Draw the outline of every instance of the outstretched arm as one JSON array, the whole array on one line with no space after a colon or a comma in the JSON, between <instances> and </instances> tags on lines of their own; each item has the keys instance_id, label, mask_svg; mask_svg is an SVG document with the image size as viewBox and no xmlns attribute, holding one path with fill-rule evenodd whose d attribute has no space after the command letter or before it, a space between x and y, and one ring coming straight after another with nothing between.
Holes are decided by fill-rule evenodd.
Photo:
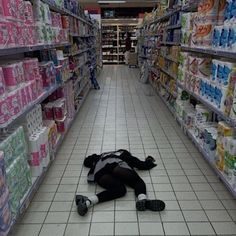
<instances>
[{"instance_id":1,"label":"outstretched arm","mask_svg":"<svg viewBox=\"0 0 236 236\"><path fill-rule=\"evenodd\" d=\"M134 156L129 152L125 150L122 156L123 156L122 160L124 160L130 166L134 168L136 168L140 170L149 170L157 166L154 162L155 162L155 159L153 157L149 156L144 160L146 161L141 161L141 160Z\"/></svg>"}]
</instances>

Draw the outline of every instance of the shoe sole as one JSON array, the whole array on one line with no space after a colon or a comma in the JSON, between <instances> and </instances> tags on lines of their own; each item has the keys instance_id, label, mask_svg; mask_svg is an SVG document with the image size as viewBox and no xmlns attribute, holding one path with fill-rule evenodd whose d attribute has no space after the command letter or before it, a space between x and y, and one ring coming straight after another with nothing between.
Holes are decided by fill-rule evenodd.
<instances>
[{"instance_id":1,"label":"shoe sole","mask_svg":"<svg viewBox=\"0 0 236 236\"><path fill-rule=\"evenodd\" d=\"M145 201L137 201L136 204L136 209L139 211L145 211L146 210Z\"/></svg>"},{"instance_id":2,"label":"shoe sole","mask_svg":"<svg viewBox=\"0 0 236 236\"><path fill-rule=\"evenodd\" d=\"M165 203L163 201L159 200L146 200L146 205L145 203L146 209L153 211L163 211L165 208Z\"/></svg>"}]
</instances>

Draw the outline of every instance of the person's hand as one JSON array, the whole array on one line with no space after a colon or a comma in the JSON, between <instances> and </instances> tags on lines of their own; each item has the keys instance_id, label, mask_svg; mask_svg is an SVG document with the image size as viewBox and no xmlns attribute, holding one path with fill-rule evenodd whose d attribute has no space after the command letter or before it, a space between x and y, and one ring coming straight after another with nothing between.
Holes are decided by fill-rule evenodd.
<instances>
[{"instance_id":1,"label":"person's hand","mask_svg":"<svg viewBox=\"0 0 236 236\"><path fill-rule=\"evenodd\" d=\"M146 162L148 167L151 169L157 166L157 164L155 164L155 160L152 156L148 156L145 160L145 162Z\"/></svg>"}]
</instances>

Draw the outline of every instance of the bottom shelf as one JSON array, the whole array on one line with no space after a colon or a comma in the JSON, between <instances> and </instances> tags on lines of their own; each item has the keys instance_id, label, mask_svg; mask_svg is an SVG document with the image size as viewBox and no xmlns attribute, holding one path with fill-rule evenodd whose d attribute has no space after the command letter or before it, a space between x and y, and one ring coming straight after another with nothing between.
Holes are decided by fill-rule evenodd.
<instances>
[{"instance_id":1,"label":"bottom shelf","mask_svg":"<svg viewBox=\"0 0 236 236\"><path fill-rule=\"evenodd\" d=\"M48 166L45 168L44 169L42 173L39 177L32 177L32 185L30 189L26 192L20 203L20 206L19 211L17 215L13 221L12 220L12 225L10 231L14 228L14 226L19 219L22 214L28 207L31 201L46 175L52 163L55 158L55 155L58 151L66 135L70 129L72 125L72 124L76 117L86 98L89 93L90 89L90 87L88 87L87 91L86 91L83 99L82 99L80 104L77 110L76 110L74 118L69 120L66 132L60 135L58 138L56 146L52 154L51 155L51 160Z\"/></svg>"},{"instance_id":2,"label":"bottom shelf","mask_svg":"<svg viewBox=\"0 0 236 236\"><path fill-rule=\"evenodd\" d=\"M192 130L187 128L183 123L183 122L180 118L176 116L175 111L167 102L158 92L152 84L151 85L157 94L165 104L172 114L185 133L191 140L195 145L204 158L211 167L215 172L216 174L225 185L234 197L236 198L236 190L228 180L226 175L221 171L218 169L216 165L212 162L210 157L209 155L199 143Z\"/></svg>"}]
</instances>

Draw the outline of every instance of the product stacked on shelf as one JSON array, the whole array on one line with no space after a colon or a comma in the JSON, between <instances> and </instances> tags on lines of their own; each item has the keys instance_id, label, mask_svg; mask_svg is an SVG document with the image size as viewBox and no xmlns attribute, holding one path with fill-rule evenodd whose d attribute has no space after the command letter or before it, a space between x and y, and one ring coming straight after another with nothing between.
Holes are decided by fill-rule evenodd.
<instances>
[{"instance_id":1,"label":"product stacked on shelf","mask_svg":"<svg viewBox=\"0 0 236 236\"><path fill-rule=\"evenodd\" d=\"M149 68L150 72L150 82L171 111L186 133L196 145L205 158L216 172L234 196L236 196L236 162L235 155L236 141L235 132L236 116L235 97L236 91L235 87L236 69L236 63L231 59L235 59L234 47L235 41L235 15L236 1L215 0L208 4L208 1L196 1L192 8L192 2L187 3L182 3L182 7L178 6L169 10L167 9L164 14L162 10L152 13L152 17L149 16L142 29L142 43L149 38L155 39L155 46L159 48L154 59L153 54L154 48L150 49L144 45L138 45L142 52L141 57L148 61L148 65L156 66ZM181 41L181 48L176 45L176 39ZM193 12L185 12L197 10L197 13ZM175 14L182 11L182 14ZM173 33L170 30L176 29Z\"/></svg>"},{"instance_id":2,"label":"product stacked on shelf","mask_svg":"<svg viewBox=\"0 0 236 236\"><path fill-rule=\"evenodd\" d=\"M5 0L0 6L0 116L0 176L1 180L0 193L1 200L0 213L0 235L5 236L24 210L28 207L30 199L37 190L62 141L65 136L90 89L90 81L91 77L88 65L89 63L95 68L97 67L95 55L95 36L99 30L97 24L84 14L77 1L72 0L58 1L41 0L23 1L13 1ZM58 46L61 50L55 50ZM68 41L72 42L72 47Z\"/></svg>"},{"instance_id":3,"label":"product stacked on shelf","mask_svg":"<svg viewBox=\"0 0 236 236\"><path fill-rule=\"evenodd\" d=\"M181 15L181 9L178 1L173 2L169 4L169 9L172 9L172 14L169 13L165 14L161 5L153 12L149 15L145 17L145 22L150 22L144 24L141 30L141 39L143 43L141 47L141 53L139 61L140 64L143 64L143 61L147 60L149 68L151 72L150 77L150 82L159 93L164 100L173 109L177 95L176 88L177 84L176 83L178 68L178 60L180 49L180 45L181 27L180 23ZM165 15L161 15L162 12Z\"/></svg>"},{"instance_id":4,"label":"product stacked on shelf","mask_svg":"<svg viewBox=\"0 0 236 236\"><path fill-rule=\"evenodd\" d=\"M3 199L3 204L5 205L1 210L1 215L0 213L1 221L1 235L7 235L8 230L9 231L12 220L15 219L19 211L20 206L20 202L23 197L30 187L32 183L32 179L28 163L27 146L23 129L23 128L19 126L17 127L13 127L6 132L1 134L0 147L1 153L4 158L4 162L2 161L4 168L2 171L3 176L0 176L2 180L6 179L5 184L6 182L7 187L1 186L1 204ZM7 202L8 188L9 190L9 202L11 214L9 211L9 205L8 207Z\"/></svg>"},{"instance_id":5,"label":"product stacked on shelf","mask_svg":"<svg viewBox=\"0 0 236 236\"><path fill-rule=\"evenodd\" d=\"M105 22L102 26L102 47L103 63L115 63L120 64L125 63L125 58L124 54L126 50L126 41L127 33L130 34L131 44L131 52L135 52L137 51L136 47L137 47L136 26L132 24L126 24L128 25L122 24L105 24Z\"/></svg>"}]
</instances>

